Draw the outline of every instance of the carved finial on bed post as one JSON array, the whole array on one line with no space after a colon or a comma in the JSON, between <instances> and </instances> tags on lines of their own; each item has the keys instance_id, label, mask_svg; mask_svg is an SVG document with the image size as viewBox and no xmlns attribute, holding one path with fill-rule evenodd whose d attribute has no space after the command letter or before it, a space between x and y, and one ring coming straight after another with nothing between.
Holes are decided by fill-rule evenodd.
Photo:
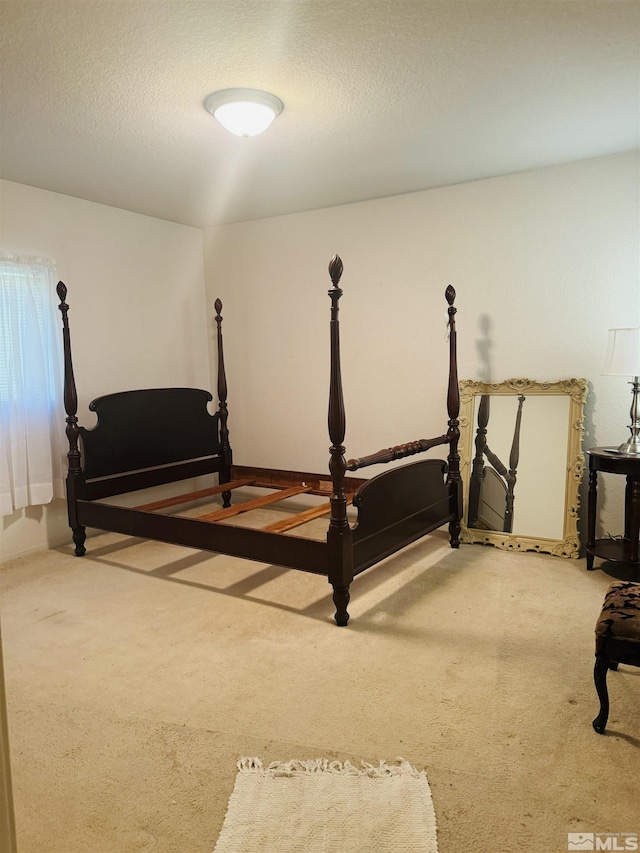
<instances>
[{"instance_id":1,"label":"carved finial on bed post","mask_svg":"<svg viewBox=\"0 0 640 853\"><path fill-rule=\"evenodd\" d=\"M217 388L220 425L220 447L223 466L219 475L220 483L229 482L231 478L232 453L229 441L227 397L227 384L224 361L222 329L222 302L218 297L213 304L216 312L215 321L217 325L217 347L218 365ZM222 495L224 508L230 506L231 500L231 491L224 491Z\"/></svg>"},{"instance_id":2,"label":"carved finial on bed post","mask_svg":"<svg viewBox=\"0 0 640 853\"><path fill-rule=\"evenodd\" d=\"M76 510L77 486L82 479L81 456L78 445L79 435L77 412L77 394L72 361L68 315L69 306L66 302L67 288L63 282L59 280L56 289L60 302L58 307L62 315L63 329L64 375L64 404L66 415L66 433L69 445L68 457L67 490L67 496L69 519L75 545L75 554L82 557L86 551L84 544L86 538L85 527L78 524Z\"/></svg>"},{"instance_id":3,"label":"carved finial on bed post","mask_svg":"<svg viewBox=\"0 0 640 853\"><path fill-rule=\"evenodd\" d=\"M457 338L455 324L455 315L457 311L454 305L456 294L455 289L449 284L445 291L445 297L448 304L449 328L449 375L447 405L449 419L447 435L449 440L448 469L447 482L450 488L453 518L449 525L450 541L452 547L457 548L460 543L461 518L462 514L462 499L460 469L460 458L458 448L460 434L459 425L460 397L457 366Z\"/></svg>"},{"instance_id":4,"label":"carved finial on bed post","mask_svg":"<svg viewBox=\"0 0 640 853\"><path fill-rule=\"evenodd\" d=\"M334 287L338 288L339 283L343 272L343 263L339 255L335 254L331 260L328 267L331 279ZM342 295L342 291L340 291L340 295Z\"/></svg>"},{"instance_id":5,"label":"carved finial on bed post","mask_svg":"<svg viewBox=\"0 0 640 853\"><path fill-rule=\"evenodd\" d=\"M333 287L328 293L332 303L330 328L331 356L330 386L328 420L329 435L331 442L329 467L332 479L331 514L328 533L329 561L329 580L333 587L333 599L336 606L335 622L341 626L347 625L349 617L347 607L350 599L349 586L353 577L353 562L351 544L351 531L347 516L347 499L344 482L346 467L344 440L346 429L346 420L341 375L339 321L339 300L344 292L338 287L343 270L343 263L338 255L334 255L329 265L329 271Z\"/></svg>"}]
</instances>

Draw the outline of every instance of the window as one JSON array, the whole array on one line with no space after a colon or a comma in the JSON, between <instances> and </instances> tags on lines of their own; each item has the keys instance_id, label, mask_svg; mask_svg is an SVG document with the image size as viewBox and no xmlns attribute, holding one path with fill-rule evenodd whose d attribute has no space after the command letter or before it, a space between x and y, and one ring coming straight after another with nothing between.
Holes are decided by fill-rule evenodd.
<instances>
[{"instance_id":1,"label":"window","mask_svg":"<svg viewBox=\"0 0 640 853\"><path fill-rule=\"evenodd\" d=\"M57 282L55 265L49 259L0 253L0 515L7 515L23 507L48 503L55 496L64 496L63 480L64 456L63 361L60 319L57 315L55 287Z\"/></svg>"}]
</instances>

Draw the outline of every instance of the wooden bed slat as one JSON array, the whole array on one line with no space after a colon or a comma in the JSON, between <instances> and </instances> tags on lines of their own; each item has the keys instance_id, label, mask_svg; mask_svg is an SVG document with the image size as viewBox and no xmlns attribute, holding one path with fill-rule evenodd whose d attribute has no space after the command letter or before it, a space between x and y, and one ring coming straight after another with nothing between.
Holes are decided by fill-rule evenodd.
<instances>
[{"instance_id":1,"label":"wooden bed slat","mask_svg":"<svg viewBox=\"0 0 640 853\"><path fill-rule=\"evenodd\" d=\"M160 500L150 503L133 507L135 509L141 511L152 511L174 505L191 502L240 487L253 485L255 481L247 479L235 480L226 483L222 483L217 486L197 491Z\"/></svg>"},{"instance_id":2,"label":"wooden bed slat","mask_svg":"<svg viewBox=\"0 0 640 853\"><path fill-rule=\"evenodd\" d=\"M297 487L284 490L243 503L197 517L199 520L216 522L254 509L260 508L266 505L280 501L290 497L311 491L310 487Z\"/></svg>"},{"instance_id":3,"label":"wooden bed slat","mask_svg":"<svg viewBox=\"0 0 640 853\"><path fill-rule=\"evenodd\" d=\"M251 478L255 480L255 484L267 488L288 488L303 484L311 487L311 493L323 497L330 497L333 490L332 482L330 473L322 474L307 472L301 472L277 469L269 469L234 465L232 467L232 478ZM349 496L353 494L366 483L366 479L349 476L345 478L345 490Z\"/></svg>"},{"instance_id":4,"label":"wooden bed slat","mask_svg":"<svg viewBox=\"0 0 640 853\"><path fill-rule=\"evenodd\" d=\"M282 520L273 523L262 528L265 532L281 533L294 528L314 519L319 518L330 513L331 509L331 503L326 503L302 512L289 516ZM347 505L352 503L351 498L348 498Z\"/></svg>"}]
</instances>

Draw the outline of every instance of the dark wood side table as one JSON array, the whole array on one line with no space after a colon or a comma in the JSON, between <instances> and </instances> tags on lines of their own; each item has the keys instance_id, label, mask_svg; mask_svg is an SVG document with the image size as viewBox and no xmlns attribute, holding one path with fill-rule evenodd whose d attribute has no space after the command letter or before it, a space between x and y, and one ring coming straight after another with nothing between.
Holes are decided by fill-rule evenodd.
<instances>
[{"instance_id":1,"label":"dark wood side table","mask_svg":"<svg viewBox=\"0 0 640 853\"><path fill-rule=\"evenodd\" d=\"M589 464L588 516L587 562L587 569L592 571L595 556L609 561L627 563L635 570L637 580L639 565L640 499L640 456L624 455L616 452L614 448L599 447L588 450ZM620 539L596 539L597 477L598 471L609 473L626 475L624 537Z\"/></svg>"}]
</instances>

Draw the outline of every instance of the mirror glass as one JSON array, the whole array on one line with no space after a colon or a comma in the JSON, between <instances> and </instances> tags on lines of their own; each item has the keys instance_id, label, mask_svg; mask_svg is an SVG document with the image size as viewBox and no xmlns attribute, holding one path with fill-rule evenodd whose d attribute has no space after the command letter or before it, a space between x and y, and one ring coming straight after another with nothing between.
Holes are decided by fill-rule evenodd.
<instances>
[{"instance_id":1,"label":"mirror glass","mask_svg":"<svg viewBox=\"0 0 640 853\"><path fill-rule=\"evenodd\" d=\"M461 472L464 488L464 515L461 542L489 544L508 550L533 550L574 558L579 556L578 518L579 488L584 469L584 459L581 449L584 404L587 391L586 379L570 379L552 383L542 383L526 379L514 379L499 383L487 383L465 380L460 383L461 400L460 439Z\"/></svg>"}]
</instances>

